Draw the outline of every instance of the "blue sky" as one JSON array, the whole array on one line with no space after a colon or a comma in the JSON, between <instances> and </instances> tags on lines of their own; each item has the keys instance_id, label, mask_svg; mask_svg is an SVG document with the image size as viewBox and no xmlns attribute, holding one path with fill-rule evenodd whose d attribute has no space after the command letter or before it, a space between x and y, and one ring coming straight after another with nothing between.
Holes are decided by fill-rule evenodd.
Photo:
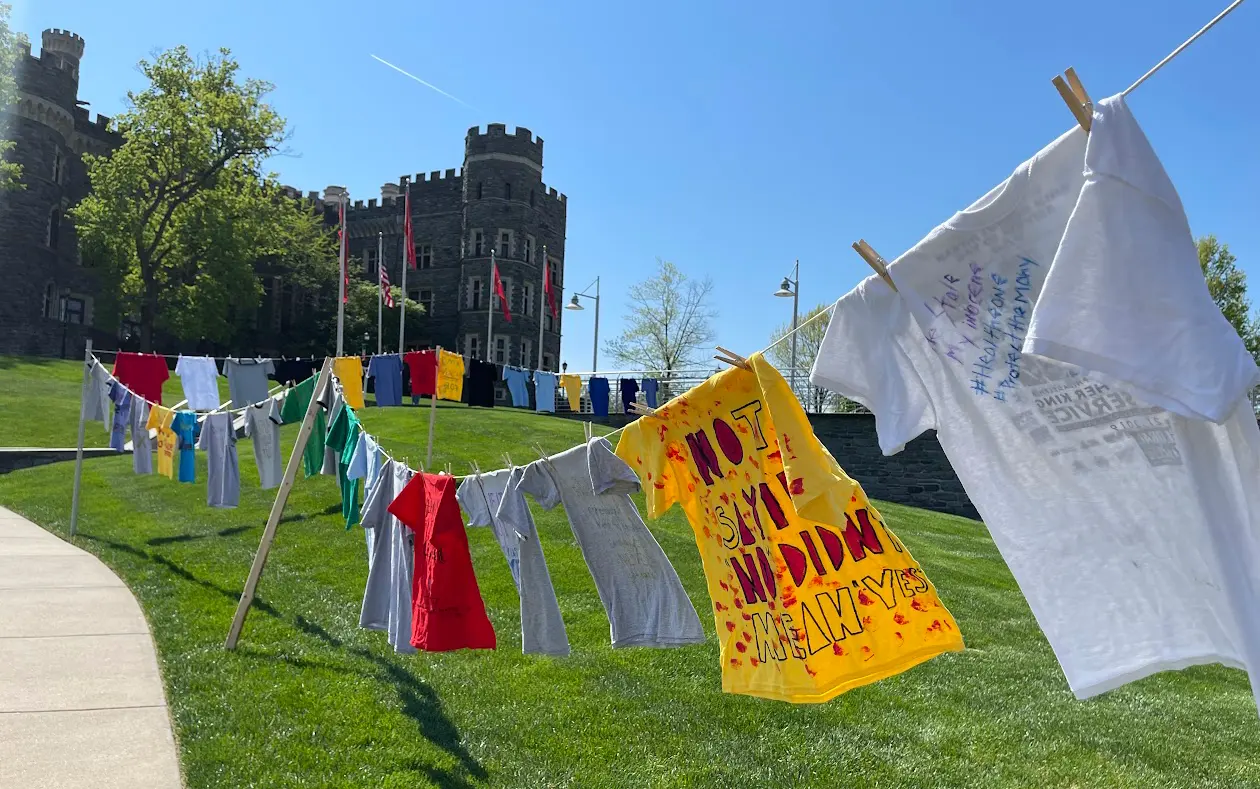
<instances>
[{"instance_id":1,"label":"blue sky","mask_svg":"<svg viewBox=\"0 0 1260 789\"><path fill-rule=\"evenodd\" d=\"M1223 8L1227 0L1152 0L1140 6L1118 0L1065 0L1052 4L999 2L591 3L265 2L172 3L168 0L17 0L14 23L37 43L44 27L72 29L87 40L80 92L95 112L118 113L127 90L142 86L135 62L159 49L185 43L196 52L229 46L248 75L274 82L273 103L292 125L291 156L273 161L283 181L306 191L340 183L365 200L398 175L460 166L466 129L491 122L526 126L545 139L545 181L569 196L566 293L602 276L602 338L621 328L625 288L652 272L656 256L674 261L691 276L713 276L720 343L747 354L766 345L773 327L790 320L791 301L770 296L795 259L801 259L802 309L837 298L870 272L848 245L861 236L892 259L1074 122L1048 80L1073 65L1095 99L1120 91ZM1179 191L1195 233L1215 233L1234 250L1260 296L1260 57L1260 4L1245 4L1129 98ZM593 312L566 313L563 356L575 370L589 369ZM370 58L373 53L428 81L470 106L431 91Z\"/></svg>"}]
</instances>

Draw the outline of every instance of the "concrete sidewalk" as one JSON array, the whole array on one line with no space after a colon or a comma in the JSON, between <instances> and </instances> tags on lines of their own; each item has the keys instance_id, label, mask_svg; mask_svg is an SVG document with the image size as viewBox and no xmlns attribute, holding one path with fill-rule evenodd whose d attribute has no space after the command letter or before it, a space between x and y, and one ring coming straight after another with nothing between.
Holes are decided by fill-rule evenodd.
<instances>
[{"instance_id":1,"label":"concrete sidewalk","mask_svg":"<svg viewBox=\"0 0 1260 789\"><path fill-rule=\"evenodd\" d=\"M0 786L28 789L87 787L94 789L178 789L181 785L177 755L151 636L139 606L127 587L98 559L4 508L0 508Z\"/></svg>"}]
</instances>

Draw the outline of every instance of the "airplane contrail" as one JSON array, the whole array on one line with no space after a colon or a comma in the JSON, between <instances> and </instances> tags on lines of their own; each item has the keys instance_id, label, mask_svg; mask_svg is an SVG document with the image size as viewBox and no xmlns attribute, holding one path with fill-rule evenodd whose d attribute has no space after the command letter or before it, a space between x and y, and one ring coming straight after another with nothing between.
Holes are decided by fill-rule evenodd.
<instances>
[{"instance_id":1,"label":"airplane contrail","mask_svg":"<svg viewBox=\"0 0 1260 789\"><path fill-rule=\"evenodd\" d=\"M421 78L373 54L369 54L372 58L440 94L455 101L468 108L476 110L476 108L459 98L443 90Z\"/></svg>"}]
</instances>

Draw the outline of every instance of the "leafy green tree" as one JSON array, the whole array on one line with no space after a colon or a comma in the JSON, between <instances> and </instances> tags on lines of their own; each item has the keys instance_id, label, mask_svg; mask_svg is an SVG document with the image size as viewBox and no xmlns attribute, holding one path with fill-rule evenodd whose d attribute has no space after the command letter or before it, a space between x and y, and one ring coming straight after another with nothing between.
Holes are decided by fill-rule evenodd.
<instances>
[{"instance_id":1,"label":"leafy green tree","mask_svg":"<svg viewBox=\"0 0 1260 789\"><path fill-rule=\"evenodd\" d=\"M798 318L797 338L796 382L795 393L808 413L839 412L852 412L864 410L860 405L828 389L810 384L809 374L818 355L829 324L831 304L820 304ZM778 326L772 333L770 340L771 347L767 355L786 378L791 379L792 359L791 321Z\"/></svg>"},{"instance_id":2,"label":"leafy green tree","mask_svg":"<svg viewBox=\"0 0 1260 789\"><path fill-rule=\"evenodd\" d=\"M128 93L128 109L115 120L125 142L108 156L85 156L92 193L72 210L84 258L105 272L121 314L138 316L141 350L153 350L155 333L164 332L182 340L201 339L226 343L232 335L233 316L256 306L263 289L254 267L261 261L311 274L331 257L332 245L327 233L309 207L284 196L274 178L262 172L263 161L287 139L285 121L263 100L273 87L266 82L238 77L238 65L227 49L197 61L181 45L139 65L149 84L143 91Z\"/></svg>"},{"instance_id":3,"label":"leafy green tree","mask_svg":"<svg viewBox=\"0 0 1260 789\"><path fill-rule=\"evenodd\" d=\"M714 286L710 279L698 280L690 279L673 263L658 259L658 272L654 277L632 286L628 291L629 300L626 327L619 336L607 343L606 349L618 361L635 369L663 373L668 380L671 373L699 363L707 355L701 351L713 342L715 335L711 324L716 314L708 303Z\"/></svg>"},{"instance_id":4,"label":"leafy green tree","mask_svg":"<svg viewBox=\"0 0 1260 789\"><path fill-rule=\"evenodd\" d=\"M370 353L375 353L377 346L377 328L378 288L375 283L356 279L352 276L345 310L344 349L346 354L356 354L365 349ZM383 312L383 350L388 353L397 351L399 316L398 304L402 297L401 288L392 285L391 291L395 304L394 308L385 308ZM408 299L406 303L407 336L413 338L420 337L425 327L426 318L423 304ZM336 322L335 300L338 290L334 279L330 287L333 297L331 319L326 331L328 352L335 352Z\"/></svg>"},{"instance_id":5,"label":"leafy green tree","mask_svg":"<svg viewBox=\"0 0 1260 789\"><path fill-rule=\"evenodd\" d=\"M19 46L26 38L19 34L15 35L11 29L10 22L12 8L10 4L0 3L0 108L9 107L16 102L17 94L15 69L19 55ZM6 159L17 143L10 137L10 130L6 128L0 141L0 192L22 189L21 179L22 167L17 163Z\"/></svg>"},{"instance_id":6,"label":"leafy green tree","mask_svg":"<svg viewBox=\"0 0 1260 789\"><path fill-rule=\"evenodd\" d=\"M1199 261L1208 285L1210 294L1226 318L1235 329L1253 355L1260 361L1260 316L1253 315L1250 301L1247 296L1246 274L1237 267L1236 258L1230 251L1228 245L1221 243L1213 234L1197 238Z\"/></svg>"}]
</instances>

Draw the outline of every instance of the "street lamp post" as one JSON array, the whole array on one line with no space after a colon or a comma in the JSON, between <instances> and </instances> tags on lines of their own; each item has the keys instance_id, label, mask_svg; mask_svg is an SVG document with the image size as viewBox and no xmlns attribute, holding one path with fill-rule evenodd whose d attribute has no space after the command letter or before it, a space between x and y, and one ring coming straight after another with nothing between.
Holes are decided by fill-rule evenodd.
<instances>
[{"instance_id":1,"label":"street lamp post","mask_svg":"<svg viewBox=\"0 0 1260 789\"><path fill-rule=\"evenodd\" d=\"M799 258L795 263L792 278L784 277L779 290L772 294L778 297L793 297L793 309L791 343L791 360L790 385L794 394L796 393L797 355L797 335L796 330L798 325L799 309Z\"/></svg>"},{"instance_id":2,"label":"street lamp post","mask_svg":"<svg viewBox=\"0 0 1260 789\"><path fill-rule=\"evenodd\" d=\"M592 372L598 372L598 344L600 300L599 290L600 286L600 280L598 276L592 284L595 291L593 296L586 292L590 290L591 286L581 292L574 292L570 302L564 309L579 311L585 309L579 301L579 297L593 299L595 303L594 326L594 342L592 368Z\"/></svg>"}]
</instances>

